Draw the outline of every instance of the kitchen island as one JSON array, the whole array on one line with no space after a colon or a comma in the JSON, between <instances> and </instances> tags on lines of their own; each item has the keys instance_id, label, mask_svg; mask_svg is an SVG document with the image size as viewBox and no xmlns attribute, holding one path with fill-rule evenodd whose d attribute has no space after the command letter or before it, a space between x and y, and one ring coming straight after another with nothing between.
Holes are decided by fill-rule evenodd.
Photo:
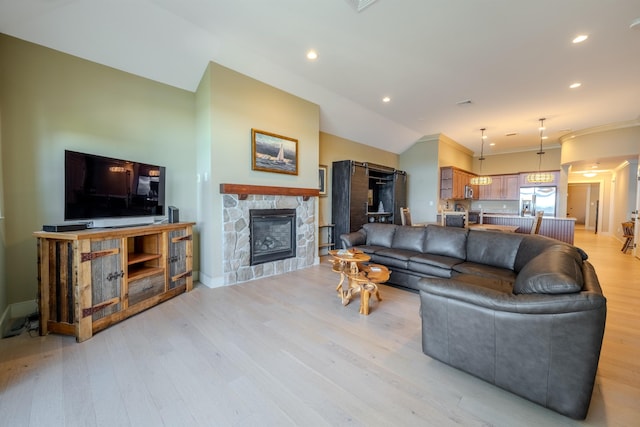
<instances>
[{"instance_id":1,"label":"kitchen island","mask_svg":"<svg viewBox=\"0 0 640 427\"><path fill-rule=\"evenodd\" d=\"M539 234L545 236L553 238L573 245L574 238L575 218L568 217L566 218L550 217L544 216L540 227ZM499 214L482 214L482 224L492 224L508 226L519 226L516 232L528 234L530 231L535 218L531 216L523 216Z\"/></svg>"}]
</instances>

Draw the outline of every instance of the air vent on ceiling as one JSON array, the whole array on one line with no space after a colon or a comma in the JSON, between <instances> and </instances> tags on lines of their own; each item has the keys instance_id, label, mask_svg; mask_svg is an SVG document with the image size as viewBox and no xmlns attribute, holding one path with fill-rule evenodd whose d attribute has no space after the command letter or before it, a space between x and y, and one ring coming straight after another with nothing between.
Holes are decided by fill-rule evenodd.
<instances>
[{"instance_id":1,"label":"air vent on ceiling","mask_svg":"<svg viewBox=\"0 0 640 427\"><path fill-rule=\"evenodd\" d=\"M369 6L377 0L346 0L357 12L361 12L364 9Z\"/></svg>"}]
</instances>

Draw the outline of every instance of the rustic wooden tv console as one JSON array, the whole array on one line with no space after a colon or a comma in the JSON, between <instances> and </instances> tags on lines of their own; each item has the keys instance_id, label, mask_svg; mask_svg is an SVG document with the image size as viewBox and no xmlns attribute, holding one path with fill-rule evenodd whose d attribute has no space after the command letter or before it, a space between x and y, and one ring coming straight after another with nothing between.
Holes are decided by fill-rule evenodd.
<instances>
[{"instance_id":1,"label":"rustic wooden tv console","mask_svg":"<svg viewBox=\"0 0 640 427\"><path fill-rule=\"evenodd\" d=\"M192 254L193 248L192 233L193 223L175 223L119 228L90 229L70 232L35 232L38 250L38 269L40 325L40 334L45 335L50 332L73 335L79 343L90 338L94 333L175 296L192 289Z\"/></svg>"}]
</instances>

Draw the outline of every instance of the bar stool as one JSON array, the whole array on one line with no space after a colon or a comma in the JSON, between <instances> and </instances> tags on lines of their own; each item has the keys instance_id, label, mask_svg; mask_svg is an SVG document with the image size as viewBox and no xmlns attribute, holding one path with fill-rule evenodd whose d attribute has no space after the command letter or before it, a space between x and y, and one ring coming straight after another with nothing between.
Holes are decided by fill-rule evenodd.
<instances>
[{"instance_id":1,"label":"bar stool","mask_svg":"<svg viewBox=\"0 0 640 427\"><path fill-rule=\"evenodd\" d=\"M623 238L625 238L625 241L621 250L625 254L629 249L633 248L634 230L634 222L623 222L622 224L623 234Z\"/></svg>"}]
</instances>

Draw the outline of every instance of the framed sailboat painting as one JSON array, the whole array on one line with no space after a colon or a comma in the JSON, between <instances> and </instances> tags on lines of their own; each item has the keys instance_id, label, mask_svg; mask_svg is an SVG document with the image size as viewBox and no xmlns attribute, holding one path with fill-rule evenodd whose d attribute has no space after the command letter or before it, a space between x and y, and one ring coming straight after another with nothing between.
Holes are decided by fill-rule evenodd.
<instances>
[{"instance_id":1,"label":"framed sailboat painting","mask_svg":"<svg viewBox=\"0 0 640 427\"><path fill-rule=\"evenodd\" d=\"M255 129L252 129L252 170L297 175L298 175L298 155L297 151L298 141L295 139Z\"/></svg>"}]
</instances>

